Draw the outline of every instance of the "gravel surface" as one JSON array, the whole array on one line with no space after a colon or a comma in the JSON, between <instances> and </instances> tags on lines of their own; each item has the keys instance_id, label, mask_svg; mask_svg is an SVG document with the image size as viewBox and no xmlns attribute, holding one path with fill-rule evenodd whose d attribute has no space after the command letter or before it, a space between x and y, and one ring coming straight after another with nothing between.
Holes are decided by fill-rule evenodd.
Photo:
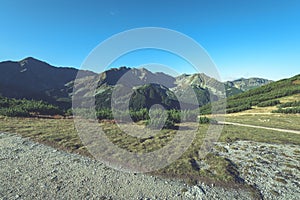
<instances>
[{"instance_id":1,"label":"gravel surface","mask_svg":"<svg viewBox=\"0 0 300 200\"><path fill-rule=\"evenodd\" d=\"M14 134L0 133L0 199L103 199L201 199L251 199L250 192L239 189L226 189L201 184L194 186L188 186L182 182L178 181L165 180L160 178L141 174L134 174L117 171L109 168L97 161L79 155L71 154L40 144L31 141Z\"/></svg>"},{"instance_id":2,"label":"gravel surface","mask_svg":"<svg viewBox=\"0 0 300 200\"><path fill-rule=\"evenodd\" d=\"M300 200L300 149L298 145L286 144L283 145L279 144L272 144L249 141L237 141L231 144L221 143L217 143L218 147L223 147L222 151L215 152L220 155L228 158L236 164L240 173L240 177L244 179L247 184L256 186L261 193L264 199L275 199Z\"/></svg>"}]
</instances>

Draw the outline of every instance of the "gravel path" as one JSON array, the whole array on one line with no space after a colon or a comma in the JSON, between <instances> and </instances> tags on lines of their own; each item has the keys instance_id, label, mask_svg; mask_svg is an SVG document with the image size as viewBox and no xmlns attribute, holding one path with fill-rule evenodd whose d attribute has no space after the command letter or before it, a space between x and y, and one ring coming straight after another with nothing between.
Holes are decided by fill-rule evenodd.
<instances>
[{"instance_id":1,"label":"gravel path","mask_svg":"<svg viewBox=\"0 0 300 200\"><path fill-rule=\"evenodd\" d=\"M282 132L289 133L300 134L300 131L295 130L283 129L277 128L267 127L255 125L244 124L232 122L218 122L219 124L230 125L241 126L254 128L258 128L262 129L271 130Z\"/></svg>"},{"instance_id":2,"label":"gravel path","mask_svg":"<svg viewBox=\"0 0 300 200\"><path fill-rule=\"evenodd\" d=\"M41 144L35 143L29 140L13 134L4 133L0 133L0 199L103 199L201 199L250 199L250 193L242 190L237 190L214 187L202 184L194 186L188 186L179 181L172 181L146 175L125 173L108 168L100 162L78 155L66 153Z\"/></svg>"}]
</instances>

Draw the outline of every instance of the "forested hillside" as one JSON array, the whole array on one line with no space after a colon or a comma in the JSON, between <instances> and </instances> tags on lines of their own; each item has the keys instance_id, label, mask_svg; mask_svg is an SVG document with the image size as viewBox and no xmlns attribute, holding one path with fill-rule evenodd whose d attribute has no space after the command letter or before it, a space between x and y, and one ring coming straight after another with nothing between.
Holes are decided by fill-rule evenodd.
<instances>
[{"instance_id":1,"label":"forested hillside","mask_svg":"<svg viewBox=\"0 0 300 200\"><path fill-rule=\"evenodd\" d=\"M300 93L300 75L297 75L291 78L284 79L274 82L268 84L245 92L237 95L232 96L227 98L227 102L216 102L216 107L220 104L227 104L226 107L227 113L232 113L250 109L254 106L273 106L281 103L276 99L283 97L294 95ZM200 109L201 113L206 114L211 113L211 104L207 104Z\"/></svg>"}]
</instances>

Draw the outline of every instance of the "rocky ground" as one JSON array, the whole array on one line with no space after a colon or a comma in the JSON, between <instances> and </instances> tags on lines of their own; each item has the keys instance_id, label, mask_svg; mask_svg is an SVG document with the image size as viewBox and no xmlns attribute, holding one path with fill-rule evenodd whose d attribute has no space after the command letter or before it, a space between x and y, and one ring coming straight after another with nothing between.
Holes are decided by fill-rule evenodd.
<instances>
[{"instance_id":1,"label":"rocky ground","mask_svg":"<svg viewBox=\"0 0 300 200\"><path fill-rule=\"evenodd\" d=\"M180 199L250 199L251 195L248 191L244 191L240 189L225 189L201 184L194 186L188 186L182 182L178 181L165 180L160 178L139 174L132 174L113 170L109 168L97 161L78 155L66 153L41 144L35 143L16 135L4 133L0 133L0 199L103 199Z\"/></svg>"},{"instance_id":2,"label":"rocky ground","mask_svg":"<svg viewBox=\"0 0 300 200\"><path fill-rule=\"evenodd\" d=\"M228 158L236 164L240 173L240 177L244 179L247 184L251 185L255 185L262 195L264 199L286 199L290 200L295 199L300 199L300 149L298 145L285 144L285 145L263 143L248 141L237 141L231 144L221 143L217 143L216 152L220 155Z\"/></svg>"},{"instance_id":3,"label":"rocky ground","mask_svg":"<svg viewBox=\"0 0 300 200\"><path fill-rule=\"evenodd\" d=\"M240 189L226 189L210 185L200 184L193 186L189 186L182 182L178 181L173 181L142 174L134 174L117 171L109 168L97 161L78 155L66 153L41 144L35 143L29 140L13 134L4 133L0 133L0 199L113 199L252 199L251 192ZM241 177L249 184L254 185L259 189L264 199L297 199L300 195L300 183L299 164L300 157L299 146L287 145L275 145L241 141L230 144L218 143L217 153L228 158L236 163L241 173Z\"/></svg>"}]
</instances>

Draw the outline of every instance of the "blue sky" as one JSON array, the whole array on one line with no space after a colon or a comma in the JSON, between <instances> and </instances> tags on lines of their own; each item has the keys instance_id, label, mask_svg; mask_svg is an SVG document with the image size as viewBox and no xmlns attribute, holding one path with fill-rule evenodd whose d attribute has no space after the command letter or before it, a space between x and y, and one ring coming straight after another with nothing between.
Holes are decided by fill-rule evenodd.
<instances>
[{"instance_id":1,"label":"blue sky","mask_svg":"<svg viewBox=\"0 0 300 200\"><path fill-rule=\"evenodd\" d=\"M300 1L296 0L283 1L271 0L185 0L104 0L92 1L66 0L62 1L56 0L0 0L0 60L18 60L30 56L40 59L57 66L68 66L79 67L91 51L101 42L113 35L129 29L143 27L161 27L175 30L187 35L195 40L204 47L217 66L222 80L230 80L242 77L261 77L275 80L300 74ZM112 66L137 66L147 63L160 63L171 66L180 73L190 73L194 70L189 66L185 66L186 62L169 54L156 51L144 51L126 55L115 61Z\"/></svg>"}]
</instances>

